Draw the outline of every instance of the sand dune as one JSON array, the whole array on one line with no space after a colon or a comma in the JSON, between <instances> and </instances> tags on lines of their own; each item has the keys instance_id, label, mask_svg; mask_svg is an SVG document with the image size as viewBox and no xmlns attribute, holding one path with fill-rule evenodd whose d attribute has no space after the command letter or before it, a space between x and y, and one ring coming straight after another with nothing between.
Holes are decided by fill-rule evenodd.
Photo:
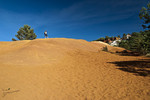
<instances>
[{"instance_id":1,"label":"sand dune","mask_svg":"<svg viewBox=\"0 0 150 100\"><path fill-rule=\"evenodd\" d=\"M88 42L84 40L80 40L60 38L54 38L50 39L41 39L11 42L0 42L0 100L150 100L150 76L143 76L139 74L141 72L131 72L122 70L129 66L133 66L132 61L133 63L137 62L138 63L133 65L138 66L142 61L148 65L140 65L142 66L147 66L144 71L149 71L149 62L150 60L149 58L142 57L128 56L121 56L102 51L102 48L107 44L100 43L96 43ZM125 50L122 48L116 48L109 46L108 49L114 52L118 50Z\"/></svg>"}]
</instances>

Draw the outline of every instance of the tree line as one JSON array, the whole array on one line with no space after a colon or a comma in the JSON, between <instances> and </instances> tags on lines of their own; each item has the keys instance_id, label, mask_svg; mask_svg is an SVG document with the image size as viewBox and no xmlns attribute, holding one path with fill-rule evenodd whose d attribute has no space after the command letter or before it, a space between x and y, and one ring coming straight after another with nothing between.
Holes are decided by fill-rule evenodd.
<instances>
[{"instance_id":1,"label":"tree line","mask_svg":"<svg viewBox=\"0 0 150 100\"><path fill-rule=\"evenodd\" d=\"M130 38L128 40L122 41L118 44L120 45L118 46L123 47L134 52L140 53L141 54L145 54L143 55L150 53L150 24L149 26L150 20L150 2L149 4L148 2L147 7L142 7L142 8L139 14L140 19L144 20L143 21L143 25L142 26L144 30L145 28L145 31L135 32L132 33Z\"/></svg>"},{"instance_id":2,"label":"tree line","mask_svg":"<svg viewBox=\"0 0 150 100\"><path fill-rule=\"evenodd\" d=\"M143 19L143 24L142 26L145 31L135 32L134 32L130 34L128 32L128 35L130 35L132 36L127 39L127 34L126 34L124 33L121 39L123 40L119 43L119 47L122 47L128 50L130 50L134 52L136 52L142 55L144 55L150 53L150 2L149 4L148 2L147 7L142 7L141 11L140 9L139 17L142 21ZM107 35L104 39L104 37L102 37L96 40L97 41L103 41L108 39L113 40L113 37L109 37ZM120 37L119 35L118 37Z\"/></svg>"}]
</instances>

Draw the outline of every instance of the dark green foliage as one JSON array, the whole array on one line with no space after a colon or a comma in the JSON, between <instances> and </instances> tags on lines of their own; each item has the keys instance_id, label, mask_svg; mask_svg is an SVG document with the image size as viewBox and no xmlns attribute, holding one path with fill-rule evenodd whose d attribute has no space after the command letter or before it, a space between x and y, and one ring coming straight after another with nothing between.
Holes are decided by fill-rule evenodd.
<instances>
[{"instance_id":1,"label":"dark green foliage","mask_svg":"<svg viewBox=\"0 0 150 100\"><path fill-rule=\"evenodd\" d=\"M136 32L134 32L130 35L132 36L136 36L135 37L140 33ZM142 32L142 31L141 30L141 32Z\"/></svg>"},{"instance_id":2,"label":"dark green foliage","mask_svg":"<svg viewBox=\"0 0 150 100\"><path fill-rule=\"evenodd\" d=\"M144 54L144 55L148 53L150 53L150 31L145 31L143 32L139 32L141 33L135 32L132 33L132 37L131 37L127 40L122 40L119 44L119 46L132 51L135 52L142 54Z\"/></svg>"},{"instance_id":3,"label":"dark green foliage","mask_svg":"<svg viewBox=\"0 0 150 100\"><path fill-rule=\"evenodd\" d=\"M115 39L116 38L112 36L111 38L110 36L110 40L114 41Z\"/></svg>"},{"instance_id":4,"label":"dark green foliage","mask_svg":"<svg viewBox=\"0 0 150 100\"><path fill-rule=\"evenodd\" d=\"M105 40L107 40L111 38L109 36L105 36Z\"/></svg>"},{"instance_id":5,"label":"dark green foliage","mask_svg":"<svg viewBox=\"0 0 150 100\"><path fill-rule=\"evenodd\" d=\"M12 41L18 41L16 39L12 38Z\"/></svg>"},{"instance_id":6,"label":"dark green foliage","mask_svg":"<svg viewBox=\"0 0 150 100\"><path fill-rule=\"evenodd\" d=\"M142 44L141 42L144 52L146 53L144 54L150 53L150 31L144 31L146 32L142 32L142 34L144 37Z\"/></svg>"},{"instance_id":7,"label":"dark green foliage","mask_svg":"<svg viewBox=\"0 0 150 100\"><path fill-rule=\"evenodd\" d=\"M130 37L129 41L130 49L131 50L135 52L137 52L142 53L143 49L142 51L142 44L144 37L140 34L138 32L136 36L134 36Z\"/></svg>"},{"instance_id":8,"label":"dark green foliage","mask_svg":"<svg viewBox=\"0 0 150 100\"><path fill-rule=\"evenodd\" d=\"M140 19L143 19L144 23L142 26L145 30L146 28L150 29L150 25L148 25L150 22L150 3L148 3L146 8L144 7L143 6L139 14Z\"/></svg>"},{"instance_id":9,"label":"dark green foliage","mask_svg":"<svg viewBox=\"0 0 150 100\"><path fill-rule=\"evenodd\" d=\"M129 42L127 40L123 40L119 43L119 47L122 47L129 50L130 49Z\"/></svg>"},{"instance_id":10,"label":"dark green foliage","mask_svg":"<svg viewBox=\"0 0 150 100\"><path fill-rule=\"evenodd\" d=\"M33 28L32 30L31 27L27 25L24 25L24 27L21 27L17 33L19 34L15 35L16 36L18 40L31 40L36 39L37 35L36 37L36 33L35 35ZM16 41L16 39L12 38L13 41Z\"/></svg>"},{"instance_id":11,"label":"dark green foliage","mask_svg":"<svg viewBox=\"0 0 150 100\"><path fill-rule=\"evenodd\" d=\"M142 25L143 29L146 29L148 27L146 25Z\"/></svg>"},{"instance_id":12,"label":"dark green foliage","mask_svg":"<svg viewBox=\"0 0 150 100\"><path fill-rule=\"evenodd\" d=\"M120 38L120 35L118 35L118 38Z\"/></svg>"},{"instance_id":13,"label":"dark green foliage","mask_svg":"<svg viewBox=\"0 0 150 100\"><path fill-rule=\"evenodd\" d=\"M126 38L125 34L123 34L123 38L122 39L126 41L120 41L122 42L118 45L121 47L123 47L134 52L137 52L141 54L145 54L143 55L150 53L150 30L146 30L147 31L142 32L144 31L140 31L138 34L138 32L134 32L132 33L130 38L127 40L125 40L125 36ZM147 8L143 7L140 12L139 17L144 20L144 24L141 26L145 29L147 28L150 29L150 24L149 26L150 20L150 2L148 5L147 3Z\"/></svg>"},{"instance_id":14,"label":"dark green foliage","mask_svg":"<svg viewBox=\"0 0 150 100\"><path fill-rule=\"evenodd\" d=\"M125 40L127 39L126 34L124 32L122 39Z\"/></svg>"},{"instance_id":15,"label":"dark green foliage","mask_svg":"<svg viewBox=\"0 0 150 100\"><path fill-rule=\"evenodd\" d=\"M127 34L124 33L122 39L122 40L119 44L119 46L124 48L128 50L130 50L138 54L144 54L142 55L150 54L150 7L150 3L148 3L146 9L144 6L141 10L139 16L144 22L145 23L141 26L145 29L149 29L149 30L142 31L138 32L134 32L131 34L131 38L130 36L128 36L129 38L127 39ZM108 42L109 39L113 41L114 40L116 39L113 37L106 36L105 39L103 38L106 41L104 42ZM108 50L107 47L104 47L103 50L106 51ZM130 35L129 32L128 35ZM118 37L120 37L119 34Z\"/></svg>"},{"instance_id":16,"label":"dark green foliage","mask_svg":"<svg viewBox=\"0 0 150 100\"><path fill-rule=\"evenodd\" d=\"M102 37L96 40L94 41L104 41L105 39L106 38Z\"/></svg>"},{"instance_id":17,"label":"dark green foliage","mask_svg":"<svg viewBox=\"0 0 150 100\"><path fill-rule=\"evenodd\" d=\"M112 37L106 36L104 37L106 38L102 37L94 41L103 41L114 38Z\"/></svg>"},{"instance_id":18,"label":"dark green foliage","mask_svg":"<svg viewBox=\"0 0 150 100\"><path fill-rule=\"evenodd\" d=\"M106 41L110 40L113 41L118 37L119 38L120 38L120 35L119 35L116 37L112 37L114 36L108 37L110 36L105 36L105 38L103 37L99 38L99 39L93 41L103 41L103 43L106 39Z\"/></svg>"}]
</instances>

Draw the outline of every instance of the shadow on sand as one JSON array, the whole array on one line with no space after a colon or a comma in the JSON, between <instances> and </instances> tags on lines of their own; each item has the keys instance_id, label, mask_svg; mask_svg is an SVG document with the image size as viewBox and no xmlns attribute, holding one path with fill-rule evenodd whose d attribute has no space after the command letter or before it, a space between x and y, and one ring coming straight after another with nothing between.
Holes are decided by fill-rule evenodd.
<instances>
[{"instance_id":1,"label":"shadow on sand","mask_svg":"<svg viewBox=\"0 0 150 100\"><path fill-rule=\"evenodd\" d=\"M121 61L111 62L107 62L109 63L116 64L114 65L118 66L118 68L116 68L126 72L133 73L136 75L141 76L150 76L150 59L142 59L138 61Z\"/></svg>"},{"instance_id":2,"label":"shadow on sand","mask_svg":"<svg viewBox=\"0 0 150 100\"><path fill-rule=\"evenodd\" d=\"M117 54L121 56L140 56L140 54L136 52L132 52L128 50L124 50L120 52L116 51L116 55Z\"/></svg>"}]
</instances>

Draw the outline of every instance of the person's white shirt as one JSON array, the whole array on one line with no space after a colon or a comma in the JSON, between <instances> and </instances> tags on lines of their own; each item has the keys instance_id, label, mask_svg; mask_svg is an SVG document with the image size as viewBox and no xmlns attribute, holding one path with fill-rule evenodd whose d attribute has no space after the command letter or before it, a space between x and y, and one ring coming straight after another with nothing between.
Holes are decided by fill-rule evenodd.
<instances>
[{"instance_id":1,"label":"person's white shirt","mask_svg":"<svg viewBox=\"0 0 150 100\"><path fill-rule=\"evenodd\" d=\"M44 33L47 34L47 32Z\"/></svg>"}]
</instances>

